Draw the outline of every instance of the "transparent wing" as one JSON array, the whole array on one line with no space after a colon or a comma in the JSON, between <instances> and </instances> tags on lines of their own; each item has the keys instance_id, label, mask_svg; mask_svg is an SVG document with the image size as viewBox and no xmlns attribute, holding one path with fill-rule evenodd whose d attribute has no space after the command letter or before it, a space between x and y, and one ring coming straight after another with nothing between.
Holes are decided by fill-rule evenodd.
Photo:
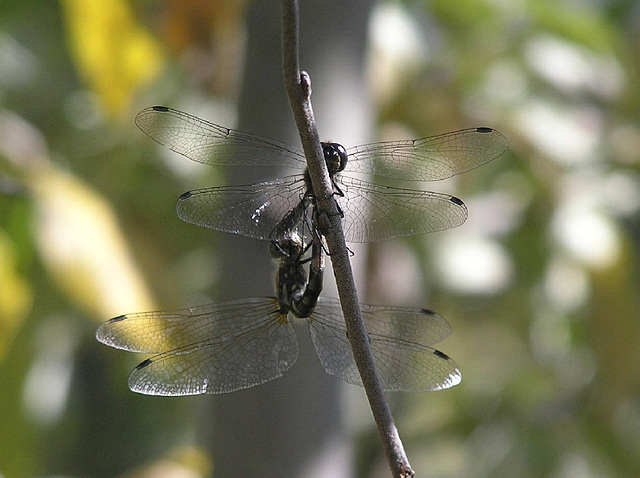
<instances>
[{"instance_id":1,"label":"transparent wing","mask_svg":"<svg viewBox=\"0 0 640 478\"><path fill-rule=\"evenodd\" d=\"M274 298L253 298L168 312L154 312L131 314L114 318L101 326L96 333L98 341L116 348L138 352L159 354L144 361L134 369L129 378L129 389L140 393L152 395L183 395L224 393L257 385L281 376L297 359L297 340L289 320L279 312L279 306Z\"/></svg>"},{"instance_id":2,"label":"transparent wing","mask_svg":"<svg viewBox=\"0 0 640 478\"><path fill-rule=\"evenodd\" d=\"M375 143L357 146L347 149L349 160L344 172L370 173L374 175L412 181L423 181L442 180L478 167L503 154L508 148L508 142L502 134L490 128L483 127L463 130L420 139Z\"/></svg>"},{"instance_id":3,"label":"transparent wing","mask_svg":"<svg viewBox=\"0 0 640 478\"><path fill-rule=\"evenodd\" d=\"M136 125L146 134L160 144L194 161L211 165L234 166L276 165L303 168L307 166L303 154L279 142L266 138L230 129L210 122L180 111L162 106L154 106L145 109L138 113L135 119Z\"/></svg>"},{"instance_id":4,"label":"transparent wing","mask_svg":"<svg viewBox=\"0 0 640 478\"><path fill-rule=\"evenodd\" d=\"M466 206L460 199L443 193L396 188L376 185L348 177L342 177L337 181L345 197L335 196L344 215L344 231L347 242L376 242L394 238L440 231L464 224L468 214ZM299 206L306 188L302 175L295 175L267 182L243 186L214 187L189 191L180 197L177 204L177 215L186 222L213 229L265 240L276 239L284 218ZM301 227L300 232L307 238L307 227ZM311 211L298 216L311 218Z\"/></svg>"},{"instance_id":5,"label":"transparent wing","mask_svg":"<svg viewBox=\"0 0 640 478\"><path fill-rule=\"evenodd\" d=\"M361 305L363 317L370 339L370 343L379 375L386 391L430 391L444 389L457 385L461 379L460 370L453 360L443 353L430 347L448 336L451 331L449 324L440 316L429 310ZM320 298L314 313L309 320L312 340L318 356L328 374L335 375L351 384L363 386L356 366L348 339L339 302L331 299Z\"/></svg>"},{"instance_id":6,"label":"transparent wing","mask_svg":"<svg viewBox=\"0 0 640 478\"><path fill-rule=\"evenodd\" d=\"M180 197L177 204L177 215L186 222L220 231L243 235L254 238L266 240L274 239L276 228L288 214L300 204L305 191L305 184L302 175L281 178L267 182L243 186L214 187L189 191Z\"/></svg>"},{"instance_id":7,"label":"transparent wing","mask_svg":"<svg viewBox=\"0 0 640 478\"><path fill-rule=\"evenodd\" d=\"M406 180L429 181L443 179L468 171L488 162L504 153L508 147L508 143L502 134L490 128L482 127L452 132L426 138L366 144L347 149L349 160L345 171L359 172ZM227 128L183 112L162 106L152 106L139 112L135 120L138 127L155 141L192 160L207 164L229 166L276 165L305 168L306 164L304 156L301 152L277 141Z\"/></svg>"},{"instance_id":8,"label":"transparent wing","mask_svg":"<svg viewBox=\"0 0 640 478\"><path fill-rule=\"evenodd\" d=\"M443 193L396 188L376 185L352 178L342 176L336 180L345 197L335 196L344 214L344 234L347 242L376 242L394 238L440 231L459 226L466 221L468 214L467 208L460 199Z\"/></svg>"}]
</instances>

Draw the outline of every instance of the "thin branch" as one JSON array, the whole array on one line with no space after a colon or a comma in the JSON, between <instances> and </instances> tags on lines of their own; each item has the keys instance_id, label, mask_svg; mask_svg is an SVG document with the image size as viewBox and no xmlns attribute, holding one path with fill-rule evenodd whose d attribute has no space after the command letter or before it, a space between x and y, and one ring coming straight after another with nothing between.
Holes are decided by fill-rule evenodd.
<instances>
[{"instance_id":1,"label":"thin branch","mask_svg":"<svg viewBox=\"0 0 640 478\"><path fill-rule=\"evenodd\" d=\"M283 58L283 68L285 85L304 151L320 217L327 219L329 224L325 235L330 253L348 336L354 356L387 457L393 476L405 478L414 476L401 441L387 402L381 382L376 372L375 365L366 330L361 315L356 289L337 204L333 197L333 188L324 159L311 104L311 84L309 76L306 72L300 72L298 49L299 44L298 27L298 0L282 0Z\"/></svg>"}]
</instances>

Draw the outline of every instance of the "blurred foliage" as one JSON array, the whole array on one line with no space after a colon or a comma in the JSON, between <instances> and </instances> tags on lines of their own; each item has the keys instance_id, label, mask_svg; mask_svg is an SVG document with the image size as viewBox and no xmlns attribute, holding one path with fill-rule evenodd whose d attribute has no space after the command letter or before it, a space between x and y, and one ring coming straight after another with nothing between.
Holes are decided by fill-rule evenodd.
<instances>
[{"instance_id":1,"label":"blurred foliage","mask_svg":"<svg viewBox=\"0 0 640 478\"><path fill-rule=\"evenodd\" d=\"M400 431L419 476L623 477L640 475L640 276L639 272L640 146L640 9L637 2L466 1L381 1L372 20L370 82L378 113L376 137L421 137L482 123L499 129L511 142L511 154L434 189L454 192L468 204L471 219L459 230L370 247L368 295L371 302L429 306L451 321L454 335L440 346L463 368L463 384L447 392L393 395ZM198 420L197 398L149 401L126 390L126 374L139 358L110 352L93 339L96 323L121 313L206 303L216 280L215 250L208 231L182 225L175 215L175 199L183 190L212 183L212 177L194 176L187 163L161 151L132 125L135 112L148 104L201 105L226 113L234 103L241 66L243 1L94 2L29 0L0 6L0 314L0 474L7 476L159 476L161 467L174 467L171 476L209 476L212 468L192 436ZM370 421L357 434L358 476L384 476L386 468Z\"/></svg>"},{"instance_id":2,"label":"blurred foliage","mask_svg":"<svg viewBox=\"0 0 640 478\"><path fill-rule=\"evenodd\" d=\"M87 84L100 98L102 108L112 114L124 111L135 90L157 76L162 62L161 49L144 27L137 22L127 2L123 0L107 0L100 2L88 2L81 0L63 0L64 13L69 40L69 49L73 56L79 72L83 75Z\"/></svg>"},{"instance_id":3,"label":"blurred foliage","mask_svg":"<svg viewBox=\"0 0 640 478\"><path fill-rule=\"evenodd\" d=\"M0 325L0 362L13 340L15 334L22 324L31 306L32 298L32 292L27 281L19 273L16 269L16 256L14 246L5 235L0 235L0 256L2 260L0 264L0 282L3 286L0 292L0 315L3 319Z\"/></svg>"}]
</instances>

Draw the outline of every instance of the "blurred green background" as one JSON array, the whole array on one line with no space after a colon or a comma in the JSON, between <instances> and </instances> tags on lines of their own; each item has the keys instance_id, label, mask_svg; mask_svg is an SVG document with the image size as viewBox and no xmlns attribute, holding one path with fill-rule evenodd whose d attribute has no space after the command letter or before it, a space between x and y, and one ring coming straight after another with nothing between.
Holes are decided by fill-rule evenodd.
<instances>
[{"instance_id":1,"label":"blurred green background","mask_svg":"<svg viewBox=\"0 0 640 478\"><path fill-rule=\"evenodd\" d=\"M509 138L510 152L478 170L427 188L457 194L469 206L470 220L457 230L356 248L363 302L431 307L450 321L454 335L438 346L460 364L464 381L455 389L427 394L392 394L393 410L412 465L420 477L640 477L640 305L638 259L640 236L640 3L633 1L588 2L447 0L362 3L302 1L302 67L311 72L321 137L344 143L427 136L472 126L492 126ZM242 411L215 415L229 403L244 403L245 391L216 400L205 397L167 399L137 395L127 390L126 375L143 357L108 349L94 340L99 323L121 313L197 305L226 298L269 294L272 279L266 245L183 224L174 214L177 195L199 186L236 182L233 173L199 166L160 148L132 124L136 111L153 104L166 104L228 126L268 123L276 109L289 115L279 72L278 3L227 1L22 0L0 4L0 476L228 476L234 465L238 476L389 476L362 390L325 376L332 408L324 410L304 388L320 383L298 362L296 380L279 379L283 398L267 400L270 384L256 388ZM272 124L250 129L296 145L289 117L287 134ZM333 423L333 441L300 421L311 418ZM255 270L227 265L233 254L261 263ZM287 419L307 438L295 438L278 426ZM251 53L273 67L256 67ZM287 472L271 455L293 466ZM238 277L249 272L257 286ZM257 179L273 172L253 171ZM257 55L258 44L272 45ZM254 449L255 434L264 438Z\"/></svg>"}]
</instances>

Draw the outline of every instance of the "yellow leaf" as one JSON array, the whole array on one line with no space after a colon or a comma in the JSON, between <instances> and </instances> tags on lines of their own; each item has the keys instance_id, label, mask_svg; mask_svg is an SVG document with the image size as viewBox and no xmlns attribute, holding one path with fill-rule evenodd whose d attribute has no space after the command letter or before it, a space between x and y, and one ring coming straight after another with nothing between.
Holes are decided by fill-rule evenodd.
<instances>
[{"instance_id":1,"label":"yellow leaf","mask_svg":"<svg viewBox=\"0 0 640 478\"><path fill-rule=\"evenodd\" d=\"M0 363L9 348L15 334L30 310L32 301L32 292L28 284L16 271L15 250L8 237L0 231L0 284L3 284L0 288Z\"/></svg>"},{"instance_id":2,"label":"yellow leaf","mask_svg":"<svg viewBox=\"0 0 640 478\"><path fill-rule=\"evenodd\" d=\"M158 74L163 62L160 49L152 37L142 26L137 23L127 2L120 0L63 0L64 14L66 18L70 47L80 71L90 86L100 97L107 111L113 114L125 107L134 91L150 81Z\"/></svg>"},{"instance_id":3,"label":"yellow leaf","mask_svg":"<svg viewBox=\"0 0 640 478\"><path fill-rule=\"evenodd\" d=\"M43 164L29 175L28 182L32 191L36 208L35 221L37 242L42 257L57 285L85 310L100 320L129 311L154 309L153 304L148 291L134 263L110 206L104 199L75 176L58 170L52 164Z\"/></svg>"}]
</instances>

